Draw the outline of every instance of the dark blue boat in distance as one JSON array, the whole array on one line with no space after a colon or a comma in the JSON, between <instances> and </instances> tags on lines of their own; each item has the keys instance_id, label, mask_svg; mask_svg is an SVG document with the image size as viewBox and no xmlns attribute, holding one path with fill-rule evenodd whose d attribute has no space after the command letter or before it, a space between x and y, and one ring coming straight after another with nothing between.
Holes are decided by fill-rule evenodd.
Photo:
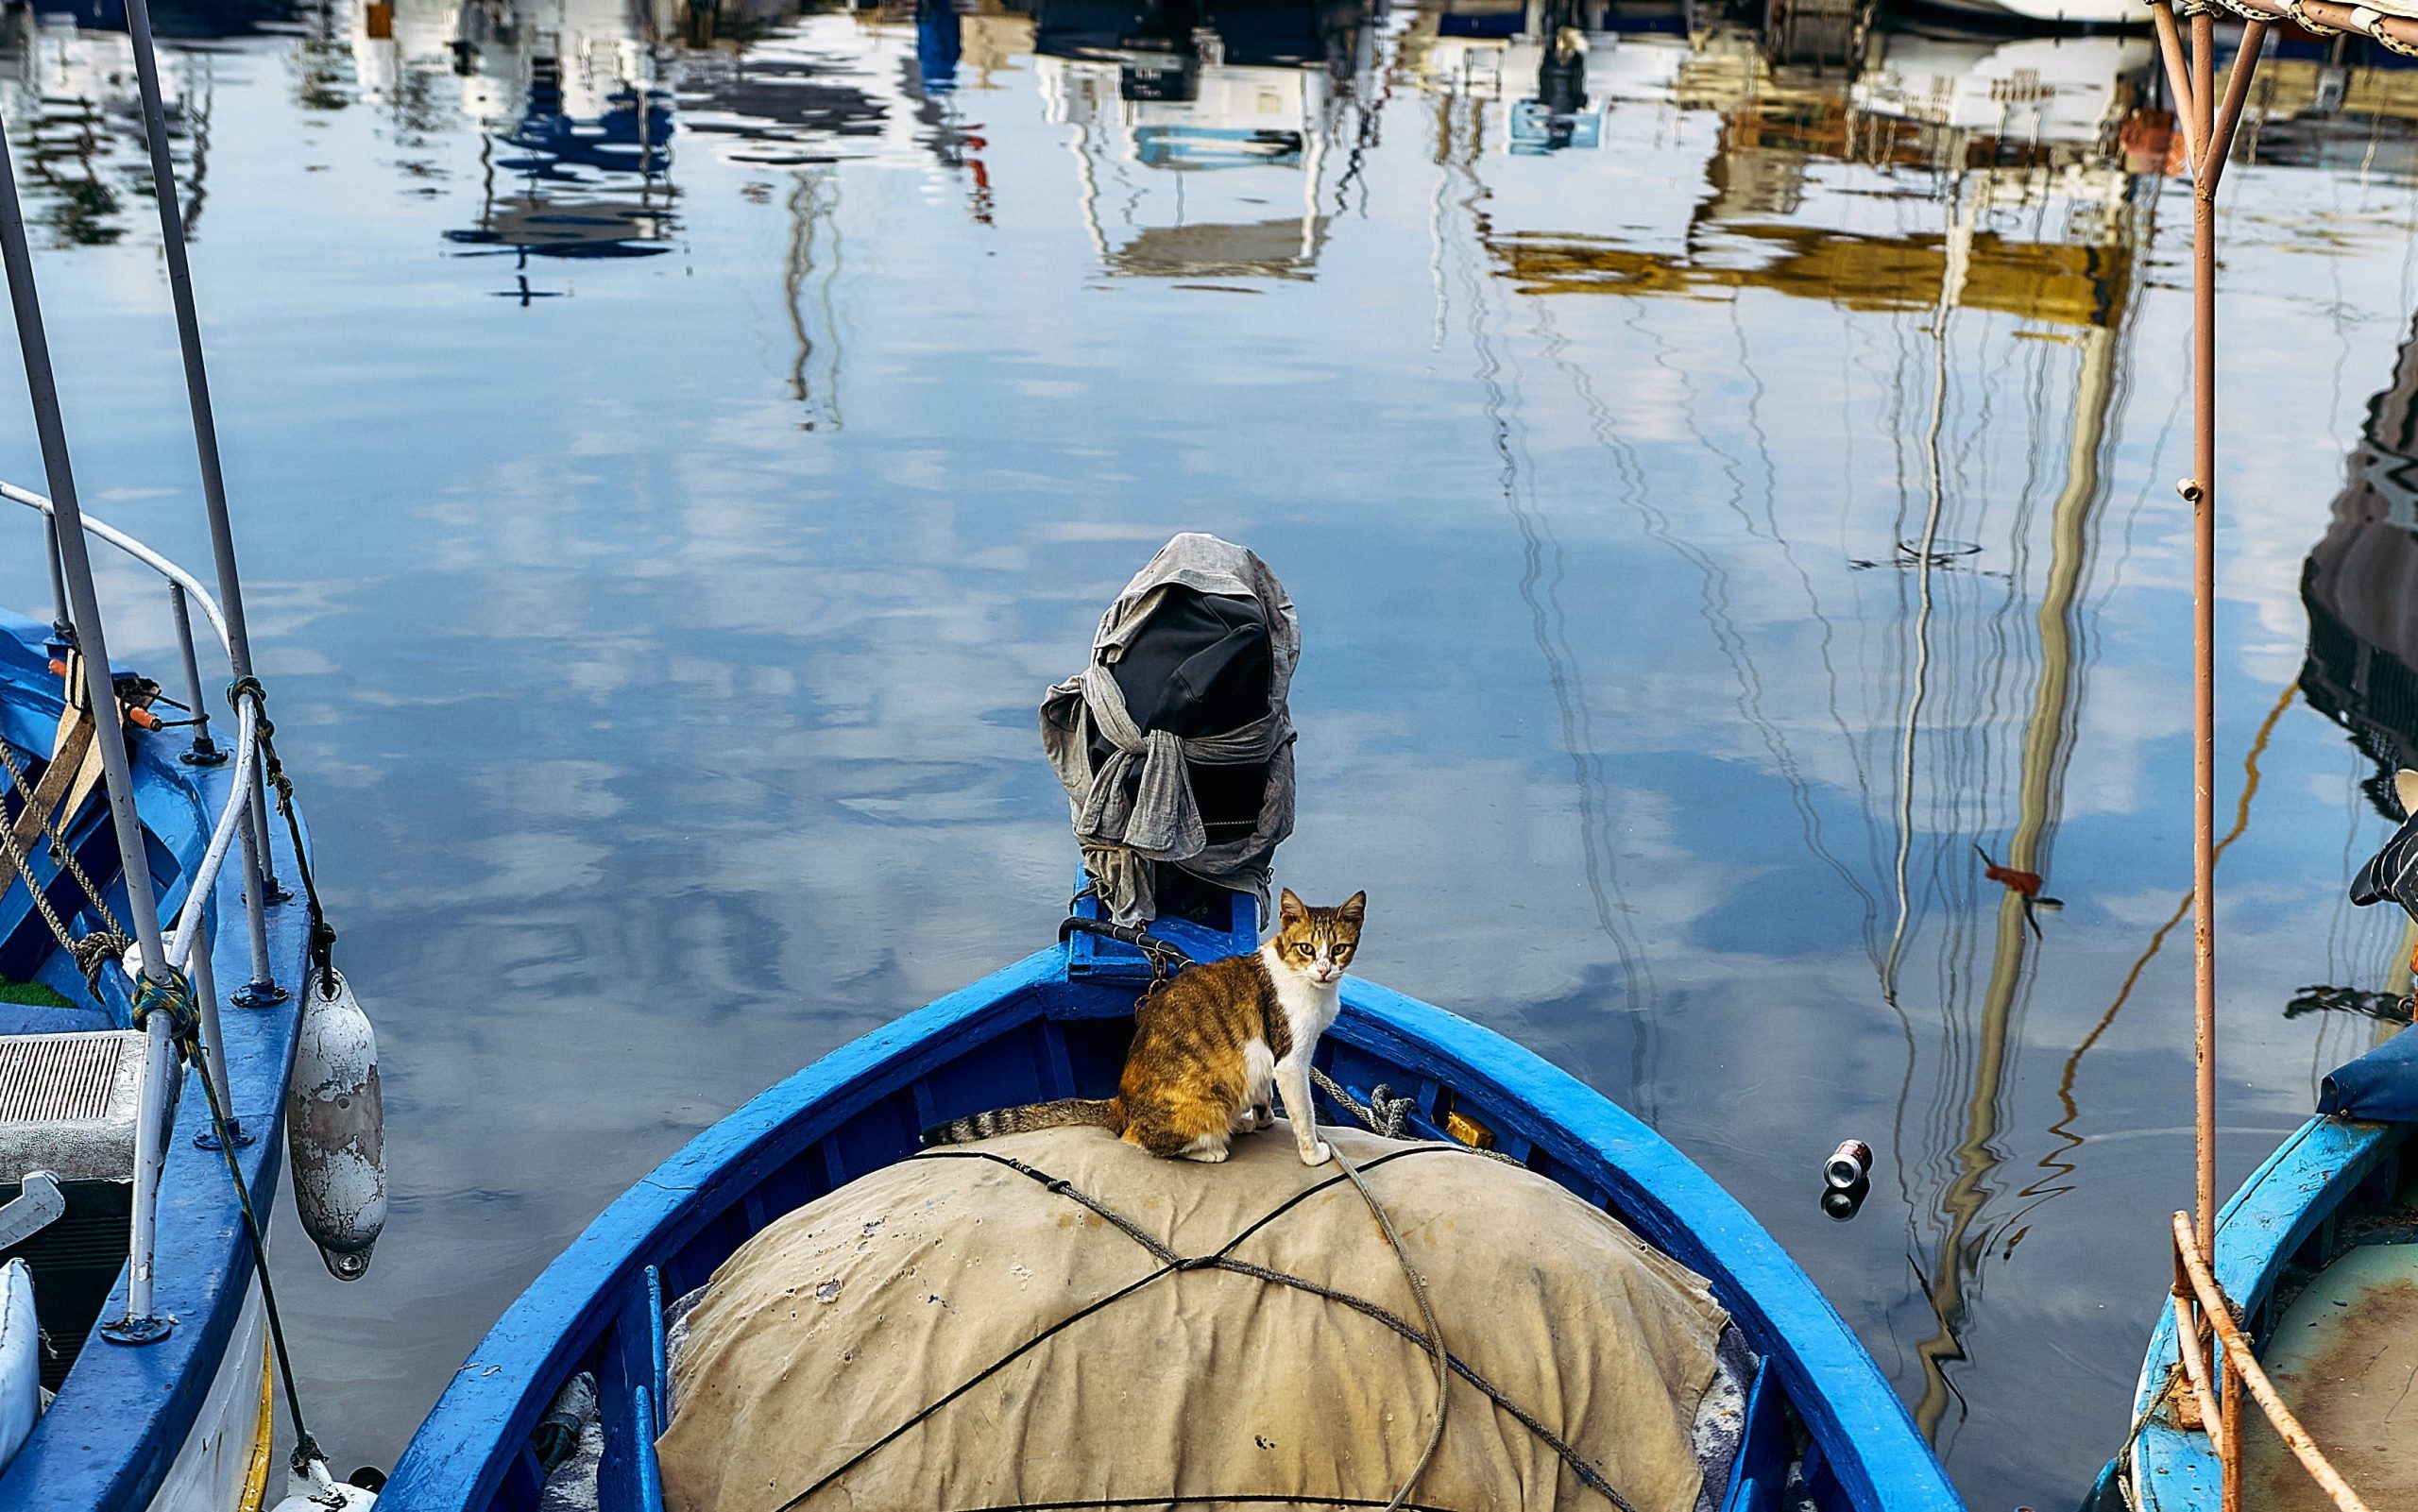
<instances>
[{"instance_id":1,"label":"dark blue boat in distance","mask_svg":"<svg viewBox=\"0 0 2418 1512\"><path fill-rule=\"evenodd\" d=\"M920 1130L964 1113L1037 1099L1114 1092L1150 964L1137 948L1071 925L1061 942L826 1056L709 1129L608 1207L512 1306L453 1379L381 1492L382 1508L517 1512L537 1506L544 1481L536 1436L551 1402L576 1373L593 1373L604 1439L599 1485L604 1512L647 1512L662 1504L653 1450L666 1382L664 1304L697 1287L766 1225L859 1177L916 1153ZM1430 1005L1347 977L1339 1021L1320 1043L1318 1065L1353 1099L1366 1104L1381 1088L1410 1100L1404 1135L1486 1145L1614 1215L1645 1241L1705 1277L1761 1361L1747 1396L1745 1435L1719 1505L1728 1512L1946 1512L1961 1506L1933 1454L1863 1345L1792 1259L1728 1194L1660 1135L1590 1088L1495 1033ZM1149 925L1149 934L1204 960L1256 946L1254 900L1211 888ZM1352 1113L1321 1097L1320 1122L1350 1123ZM1082 899L1076 918L1097 921L1097 903Z\"/></svg>"}]
</instances>

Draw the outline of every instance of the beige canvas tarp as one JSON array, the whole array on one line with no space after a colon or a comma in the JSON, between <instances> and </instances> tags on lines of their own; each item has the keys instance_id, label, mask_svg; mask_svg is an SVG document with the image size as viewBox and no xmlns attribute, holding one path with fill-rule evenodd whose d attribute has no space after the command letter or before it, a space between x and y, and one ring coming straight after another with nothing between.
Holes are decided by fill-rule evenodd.
<instances>
[{"instance_id":1,"label":"beige canvas tarp","mask_svg":"<svg viewBox=\"0 0 2418 1512\"><path fill-rule=\"evenodd\" d=\"M1384 1321L1308 1292L1217 1268L1175 1270L1093 1211L979 1152L1009 1157L1077 1187L1183 1257L1223 1253L1368 1300L1420 1331L1418 1302L1366 1205L1335 1166L1303 1167L1286 1130L1239 1138L1226 1164L1157 1160L1097 1129L1014 1135L909 1160L866 1177L774 1223L732 1256L688 1318L660 1457L670 1512L773 1512L788 1504L812 1508L993 1508L1183 1497L1188 1507L1270 1496L1388 1500L1411 1470L1427 1437L1437 1391L1431 1356ZM1428 1284L1452 1354L1557 1436L1640 1512L1689 1512L1698 1492L1690 1421L1714 1373L1714 1344L1727 1319L1700 1280L1560 1187L1525 1170L1449 1146L1412 1146L1344 1130L1325 1132L1366 1174ZM1411 1504L1456 1509L1612 1507L1554 1447L1469 1381L1454 1377L1447 1434Z\"/></svg>"}]
</instances>

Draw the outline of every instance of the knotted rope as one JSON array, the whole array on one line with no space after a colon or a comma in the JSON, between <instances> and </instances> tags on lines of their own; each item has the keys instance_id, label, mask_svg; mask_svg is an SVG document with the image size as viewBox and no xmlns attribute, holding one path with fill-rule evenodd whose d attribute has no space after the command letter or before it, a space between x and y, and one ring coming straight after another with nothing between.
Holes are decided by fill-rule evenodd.
<instances>
[{"instance_id":1,"label":"knotted rope","mask_svg":"<svg viewBox=\"0 0 2418 1512\"><path fill-rule=\"evenodd\" d=\"M1361 1122L1370 1130L1387 1138L1402 1138L1405 1118L1416 1106L1416 1099L1408 1096L1391 1096L1388 1085L1381 1083L1372 1088L1368 1105L1362 1104L1325 1072L1314 1066L1311 1071L1312 1080L1318 1089Z\"/></svg>"},{"instance_id":2,"label":"knotted rope","mask_svg":"<svg viewBox=\"0 0 2418 1512\"><path fill-rule=\"evenodd\" d=\"M147 971L137 975L131 1004L131 1021L134 1028L146 1030L153 1013L166 1013L169 1026L169 1039L180 1064L190 1062L199 1051L200 1016L190 980L180 970L162 964L159 969L164 974L156 979ZM216 1108L215 1088L212 1087L212 1103ZM200 1079L208 1086L213 1079L206 1075Z\"/></svg>"}]
</instances>

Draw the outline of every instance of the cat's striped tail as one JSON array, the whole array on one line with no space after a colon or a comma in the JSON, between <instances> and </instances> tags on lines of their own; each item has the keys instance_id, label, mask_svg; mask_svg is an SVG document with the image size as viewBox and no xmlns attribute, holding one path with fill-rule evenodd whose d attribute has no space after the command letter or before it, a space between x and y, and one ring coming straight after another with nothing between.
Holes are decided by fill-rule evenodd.
<instances>
[{"instance_id":1,"label":"cat's striped tail","mask_svg":"<svg viewBox=\"0 0 2418 1512\"><path fill-rule=\"evenodd\" d=\"M959 1144L1000 1135L1069 1126L1096 1126L1121 1132L1126 1122L1118 1099L1063 1098L972 1114L925 1130L920 1136L923 1147Z\"/></svg>"}]
</instances>

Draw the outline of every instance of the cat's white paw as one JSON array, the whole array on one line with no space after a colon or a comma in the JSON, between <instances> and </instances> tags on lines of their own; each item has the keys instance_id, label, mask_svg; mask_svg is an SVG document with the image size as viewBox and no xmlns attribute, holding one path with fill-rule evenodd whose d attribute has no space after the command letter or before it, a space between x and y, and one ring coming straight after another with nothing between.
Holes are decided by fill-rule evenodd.
<instances>
[{"instance_id":1,"label":"cat's white paw","mask_svg":"<svg viewBox=\"0 0 2418 1512\"><path fill-rule=\"evenodd\" d=\"M1312 1149L1303 1152L1302 1156L1303 1162L1305 1165L1315 1167L1328 1163L1333 1157L1333 1149L1325 1141L1318 1141Z\"/></svg>"},{"instance_id":2,"label":"cat's white paw","mask_svg":"<svg viewBox=\"0 0 2418 1512\"><path fill-rule=\"evenodd\" d=\"M1185 1152L1184 1159L1205 1164L1217 1164L1228 1161L1231 1151L1223 1146L1213 1149L1196 1149Z\"/></svg>"}]
</instances>

